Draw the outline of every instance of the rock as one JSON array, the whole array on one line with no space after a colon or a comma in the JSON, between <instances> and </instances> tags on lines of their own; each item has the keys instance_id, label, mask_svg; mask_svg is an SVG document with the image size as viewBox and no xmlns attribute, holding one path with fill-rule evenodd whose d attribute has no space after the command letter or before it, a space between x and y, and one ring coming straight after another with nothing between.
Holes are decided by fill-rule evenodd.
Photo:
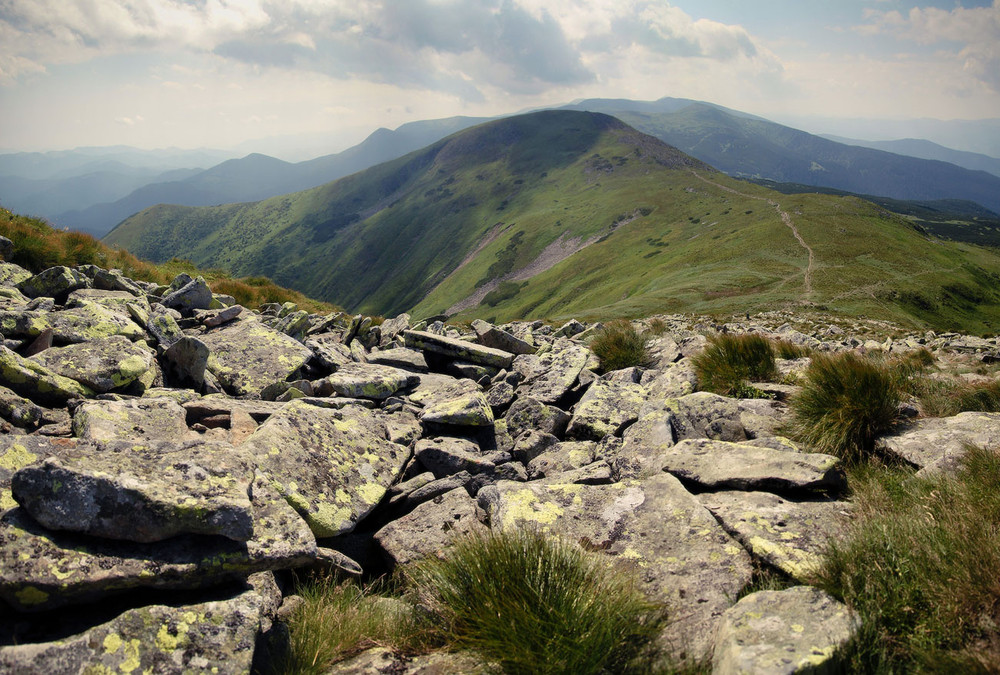
<instances>
[{"instance_id":1,"label":"rock","mask_svg":"<svg viewBox=\"0 0 1000 675\"><path fill-rule=\"evenodd\" d=\"M375 673L391 673L395 675L471 675L496 672L496 667L490 664L483 664L479 656L465 653L440 652L411 656L403 656L388 648L374 647L346 660L339 662L326 671L325 675L369 675Z\"/></svg>"},{"instance_id":2,"label":"rock","mask_svg":"<svg viewBox=\"0 0 1000 675\"><path fill-rule=\"evenodd\" d=\"M707 392L698 392L665 402L666 409L674 413L672 424L676 440L703 438L732 442L738 442L748 439L740 419L740 407L737 400Z\"/></svg>"},{"instance_id":3,"label":"rock","mask_svg":"<svg viewBox=\"0 0 1000 675\"><path fill-rule=\"evenodd\" d=\"M580 440L599 440L608 434L621 435L625 428L637 420L642 406L646 399L647 393L643 386L629 382L619 382L602 378L593 383L576 406L566 432L568 438Z\"/></svg>"},{"instance_id":4,"label":"rock","mask_svg":"<svg viewBox=\"0 0 1000 675\"><path fill-rule=\"evenodd\" d=\"M148 316L144 325L149 332L157 341L162 348L167 349L185 335L177 323L176 319L172 314L158 305Z\"/></svg>"},{"instance_id":5,"label":"rock","mask_svg":"<svg viewBox=\"0 0 1000 675\"><path fill-rule=\"evenodd\" d=\"M555 343L559 346L554 346L553 351L540 358L545 371L524 383L517 391L519 397L531 397L543 403L557 403L573 387L592 353L584 347L565 341Z\"/></svg>"},{"instance_id":6,"label":"rock","mask_svg":"<svg viewBox=\"0 0 1000 675\"><path fill-rule=\"evenodd\" d=\"M515 394L513 386L505 381L501 381L493 385L486 394L487 400L495 415L502 412L511 405L515 398Z\"/></svg>"},{"instance_id":7,"label":"rock","mask_svg":"<svg viewBox=\"0 0 1000 675\"><path fill-rule=\"evenodd\" d=\"M31 429L38 426L44 415L44 409L36 405L29 400L20 396L6 387L0 386L0 417L17 427Z\"/></svg>"},{"instance_id":8,"label":"rock","mask_svg":"<svg viewBox=\"0 0 1000 675\"><path fill-rule=\"evenodd\" d=\"M528 397L519 397L508 410L504 418L506 422L508 433L515 438L527 431L537 431L559 437L565 433L570 417L567 413L556 407L547 405L535 399Z\"/></svg>"},{"instance_id":9,"label":"rock","mask_svg":"<svg viewBox=\"0 0 1000 675\"><path fill-rule=\"evenodd\" d=\"M348 406L341 410L319 408L300 401L292 401L262 424L241 447L253 453L260 470L266 474L281 494L303 517L318 537L331 537L350 532L382 499L387 489L397 478L410 455L407 448L388 441L386 427L377 414L357 406Z\"/></svg>"},{"instance_id":10,"label":"rock","mask_svg":"<svg viewBox=\"0 0 1000 675\"><path fill-rule=\"evenodd\" d=\"M760 591L746 596L726 612L720 626L713 658L713 675L733 675L747 673L786 674L828 672L838 672L844 667L838 660L838 652L851 640L859 625L847 607L819 589L807 586L796 586L782 591Z\"/></svg>"},{"instance_id":11,"label":"rock","mask_svg":"<svg viewBox=\"0 0 1000 675\"><path fill-rule=\"evenodd\" d=\"M0 312L0 330L5 336L33 339L47 329L52 329L54 341L59 344L78 343L115 335L123 335L133 341L145 338L145 332L123 312L117 312L93 302L85 302L68 309L57 311L36 311Z\"/></svg>"},{"instance_id":12,"label":"rock","mask_svg":"<svg viewBox=\"0 0 1000 675\"><path fill-rule=\"evenodd\" d=\"M817 453L800 453L706 439L685 439L658 454L662 469L684 480L698 484L703 489L722 489L784 491L839 491L846 486L839 459L833 456Z\"/></svg>"},{"instance_id":13,"label":"rock","mask_svg":"<svg viewBox=\"0 0 1000 675\"><path fill-rule=\"evenodd\" d=\"M200 338L211 351L207 367L229 394L236 396L254 394L259 395L264 388L276 382L287 380L308 362L312 355L311 351L293 339L264 325L252 318L240 319L208 331Z\"/></svg>"},{"instance_id":14,"label":"rock","mask_svg":"<svg viewBox=\"0 0 1000 675\"><path fill-rule=\"evenodd\" d=\"M270 481L258 475L253 485L251 495L254 512L254 537L248 542L237 542L220 537L180 536L165 541L145 544L89 538L74 534L48 532L39 525L21 508L9 509L0 519L0 598L21 612L41 611L69 604L85 603L134 588L193 589L212 585L260 571L292 568L312 563L317 557L315 538L295 511L270 487Z\"/></svg>"},{"instance_id":15,"label":"rock","mask_svg":"<svg viewBox=\"0 0 1000 675\"><path fill-rule=\"evenodd\" d=\"M235 304L221 309L203 310L195 310L194 317L203 325L210 328L220 326L237 318L245 310L241 305Z\"/></svg>"},{"instance_id":16,"label":"rock","mask_svg":"<svg viewBox=\"0 0 1000 675\"><path fill-rule=\"evenodd\" d=\"M928 472L955 469L959 460L965 453L966 443L989 448L1000 444L1000 413L964 412L951 417L941 418L929 418L918 420L900 433L878 439L879 446Z\"/></svg>"},{"instance_id":17,"label":"rock","mask_svg":"<svg viewBox=\"0 0 1000 675\"><path fill-rule=\"evenodd\" d=\"M212 292L203 278L200 276L195 279L188 281L162 298L160 302L165 307L175 309L187 315L192 314L194 310L199 310L209 309L212 304Z\"/></svg>"},{"instance_id":18,"label":"rock","mask_svg":"<svg viewBox=\"0 0 1000 675\"><path fill-rule=\"evenodd\" d=\"M783 571L790 577L802 583L808 582L817 569L829 540L839 534L847 522L851 507L850 503L842 501L792 501L767 492L748 492L724 491L698 495L699 500L713 513L724 529L742 543L753 557Z\"/></svg>"},{"instance_id":19,"label":"rock","mask_svg":"<svg viewBox=\"0 0 1000 675\"><path fill-rule=\"evenodd\" d=\"M98 394L125 387L140 378L153 367L153 355L147 350L134 344L125 336L116 335L108 337L45 350L30 358L59 375L76 381Z\"/></svg>"},{"instance_id":20,"label":"rock","mask_svg":"<svg viewBox=\"0 0 1000 675\"><path fill-rule=\"evenodd\" d=\"M713 648L711 639L721 615L751 577L751 562L745 550L724 532L709 512L670 475L660 474L641 481L629 480L607 485L566 484L561 477L526 483L500 482L479 492L479 503L489 513L491 528L534 527L581 544L585 549L605 553L616 567L635 569L641 580L641 587L652 600L667 603L672 619L661 638L664 646L677 656L699 660Z\"/></svg>"},{"instance_id":21,"label":"rock","mask_svg":"<svg viewBox=\"0 0 1000 675\"><path fill-rule=\"evenodd\" d=\"M127 311L128 305L135 304L148 311L150 310L148 302L144 295L137 297L130 292L85 288L76 290L70 293L66 301L66 306L70 308L82 306L90 302L118 312Z\"/></svg>"},{"instance_id":22,"label":"rock","mask_svg":"<svg viewBox=\"0 0 1000 675\"><path fill-rule=\"evenodd\" d=\"M659 410L646 414L624 432L622 444L609 460L615 475L621 478L637 478L662 470L661 454L675 444L673 428L673 413L663 410Z\"/></svg>"},{"instance_id":23,"label":"rock","mask_svg":"<svg viewBox=\"0 0 1000 675\"><path fill-rule=\"evenodd\" d=\"M451 359L469 362L501 369L510 367L513 359L510 353L452 338L439 335L424 331L407 330L403 332L405 346L435 353Z\"/></svg>"},{"instance_id":24,"label":"rock","mask_svg":"<svg viewBox=\"0 0 1000 675\"><path fill-rule=\"evenodd\" d=\"M398 500L394 503L401 511L406 511L422 503L435 498L447 492L460 488L466 488L473 476L467 471L462 471L455 474L431 481L410 493L403 499Z\"/></svg>"},{"instance_id":25,"label":"rock","mask_svg":"<svg viewBox=\"0 0 1000 675\"><path fill-rule=\"evenodd\" d=\"M14 242L6 237L0 236L0 260L6 260L10 258L14 251Z\"/></svg>"},{"instance_id":26,"label":"rock","mask_svg":"<svg viewBox=\"0 0 1000 675\"><path fill-rule=\"evenodd\" d=\"M559 440L556 436L542 432L532 430L522 434L516 439L513 451L513 455L523 463L528 464L541 455L558 444Z\"/></svg>"},{"instance_id":27,"label":"rock","mask_svg":"<svg viewBox=\"0 0 1000 675\"><path fill-rule=\"evenodd\" d=\"M30 298L46 297L51 298L64 299L71 291L81 288L90 287L90 281L86 276L74 269L63 266L55 266L47 269L29 278L22 281L17 285L20 291Z\"/></svg>"},{"instance_id":28,"label":"rock","mask_svg":"<svg viewBox=\"0 0 1000 675\"><path fill-rule=\"evenodd\" d=\"M248 461L227 444L197 442L181 444L159 441L143 445L131 440L96 444L83 444L16 472L10 481L14 499L39 523L51 530L76 532L104 538L146 543L159 541L181 534L220 535L236 541L248 541L253 533L252 510L249 493L254 474Z\"/></svg>"},{"instance_id":29,"label":"rock","mask_svg":"<svg viewBox=\"0 0 1000 675\"><path fill-rule=\"evenodd\" d=\"M321 334L306 340L305 346L311 350L317 362L329 371L335 371L345 365L353 362L350 349L341 343L339 335L334 334Z\"/></svg>"},{"instance_id":30,"label":"rock","mask_svg":"<svg viewBox=\"0 0 1000 675\"><path fill-rule=\"evenodd\" d=\"M472 474L492 471L495 467L493 463L484 458L475 444L468 440L450 437L438 437L433 439L424 439L417 442L413 452L422 465L433 473L436 478L440 478L465 471Z\"/></svg>"},{"instance_id":31,"label":"rock","mask_svg":"<svg viewBox=\"0 0 1000 675\"><path fill-rule=\"evenodd\" d=\"M586 466L594 462L596 443L588 441L557 443L527 462L527 470L529 479L534 480L549 477Z\"/></svg>"},{"instance_id":32,"label":"rock","mask_svg":"<svg viewBox=\"0 0 1000 675\"><path fill-rule=\"evenodd\" d=\"M98 270L94 276L93 281L94 288L101 290L125 292L132 296L145 298L145 293L143 289L133 281L125 277L116 270Z\"/></svg>"},{"instance_id":33,"label":"rock","mask_svg":"<svg viewBox=\"0 0 1000 675\"><path fill-rule=\"evenodd\" d=\"M57 374L30 359L24 358L4 346L0 346L0 375L4 384L17 394L43 405L59 406L74 398L83 398L94 395L92 391L75 381Z\"/></svg>"},{"instance_id":34,"label":"rock","mask_svg":"<svg viewBox=\"0 0 1000 675\"><path fill-rule=\"evenodd\" d=\"M486 427L494 425L493 413L482 392L475 392L433 404L422 411L420 418L422 422L442 425L457 426Z\"/></svg>"},{"instance_id":35,"label":"rock","mask_svg":"<svg viewBox=\"0 0 1000 675\"><path fill-rule=\"evenodd\" d=\"M368 364L350 364L342 366L326 379L337 395L354 398L366 398L376 400L384 400L400 390L416 385L420 380L417 376L409 372L391 366Z\"/></svg>"},{"instance_id":36,"label":"rock","mask_svg":"<svg viewBox=\"0 0 1000 675\"><path fill-rule=\"evenodd\" d=\"M442 557L443 552L456 536L468 533L481 526L476 518L476 503L463 488L457 488L421 504L408 514L390 522L375 534L376 540L393 566L403 565L432 555Z\"/></svg>"},{"instance_id":37,"label":"rock","mask_svg":"<svg viewBox=\"0 0 1000 675\"><path fill-rule=\"evenodd\" d=\"M673 338L668 335L661 335L649 341L648 346L653 368L660 369L667 369L681 357L679 346Z\"/></svg>"},{"instance_id":38,"label":"rock","mask_svg":"<svg viewBox=\"0 0 1000 675\"><path fill-rule=\"evenodd\" d=\"M167 398L144 398L124 401L89 401L80 405L73 414L73 433L78 438L99 441L124 440L143 441L168 440L178 442L190 436L184 409L176 402Z\"/></svg>"},{"instance_id":39,"label":"rock","mask_svg":"<svg viewBox=\"0 0 1000 675\"><path fill-rule=\"evenodd\" d=\"M163 362L168 375L173 380L179 383L185 383L199 389L204 385L206 372L211 351L207 345L197 338L184 335L169 345L163 354Z\"/></svg>"},{"instance_id":40,"label":"rock","mask_svg":"<svg viewBox=\"0 0 1000 675\"><path fill-rule=\"evenodd\" d=\"M428 372L428 365L424 356L423 352L417 350L405 348L395 348L373 353L368 356L368 363L389 366L417 373L424 373Z\"/></svg>"},{"instance_id":41,"label":"rock","mask_svg":"<svg viewBox=\"0 0 1000 675\"><path fill-rule=\"evenodd\" d=\"M587 328L584 325L575 319L571 319L554 332L554 337L572 337L581 333Z\"/></svg>"},{"instance_id":42,"label":"rock","mask_svg":"<svg viewBox=\"0 0 1000 675\"><path fill-rule=\"evenodd\" d=\"M33 276L31 272L13 263L7 262L0 262L0 287L15 288L20 284Z\"/></svg>"},{"instance_id":43,"label":"rock","mask_svg":"<svg viewBox=\"0 0 1000 675\"><path fill-rule=\"evenodd\" d=\"M497 349L514 354L534 354L536 350L534 346L484 321L477 319L471 324L476 333L479 344L490 348Z\"/></svg>"},{"instance_id":44,"label":"rock","mask_svg":"<svg viewBox=\"0 0 1000 675\"><path fill-rule=\"evenodd\" d=\"M235 675L250 672L256 639L265 618L265 601L257 592L247 591L230 599L178 606L153 605L129 610L110 621L90 629L82 634L47 643L17 645L0 647L0 670L13 673L156 673L166 675L180 675L193 672L209 672L221 675Z\"/></svg>"}]
</instances>

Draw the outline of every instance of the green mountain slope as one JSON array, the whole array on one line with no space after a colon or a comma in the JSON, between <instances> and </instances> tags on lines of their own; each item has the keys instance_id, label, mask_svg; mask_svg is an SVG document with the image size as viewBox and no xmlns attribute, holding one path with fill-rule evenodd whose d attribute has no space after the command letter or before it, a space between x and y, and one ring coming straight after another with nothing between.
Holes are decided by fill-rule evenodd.
<instances>
[{"instance_id":1,"label":"green mountain slope","mask_svg":"<svg viewBox=\"0 0 1000 675\"><path fill-rule=\"evenodd\" d=\"M982 332L1000 320L1000 258L989 250L932 239L903 219L860 199L827 195L785 195L728 177L605 114L548 111L490 122L458 133L422 150L318 188L254 203L201 208L156 206L126 220L104 240L156 261L178 256L241 274L265 274L282 284L361 312L388 314L409 310L420 316L443 313L494 318L634 315L670 311L726 312L822 305L830 310Z\"/></svg>"}]
</instances>

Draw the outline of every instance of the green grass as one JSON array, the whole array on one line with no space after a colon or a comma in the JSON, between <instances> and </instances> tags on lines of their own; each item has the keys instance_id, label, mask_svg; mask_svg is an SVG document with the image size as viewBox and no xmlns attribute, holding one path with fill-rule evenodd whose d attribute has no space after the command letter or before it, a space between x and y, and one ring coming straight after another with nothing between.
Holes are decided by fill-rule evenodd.
<instances>
[{"instance_id":1,"label":"green grass","mask_svg":"<svg viewBox=\"0 0 1000 675\"><path fill-rule=\"evenodd\" d=\"M924 415L935 417L945 417L968 411L985 412L1000 412L1000 379L987 382L968 382L960 380L945 380L917 377L911 386L911 390L918 398Z\"/></svg>"},{"instance_id":2,"label":"green grass","mask_svg":"<svg viewBox=\"0 0 1000 675\"><path fill-rule=\"evenodd\" d=\"M818 582L860 614L861 629L849 652L850 672L889 673L918 672L967 673L1000 671L1000 453L971 446L957 475L940 474L921 479L904 472L869 465L853 469L850 482L854 490L854 518L847 534L830 545Z\"/></svg>"},{"instance_id":3,"label":"green grass","mask_svg":"<svg viewBox=\"0 0 1000 675\"><path fill-rule=\"evenodd\" d=\"M872 455L876 438L891 430L897 419L899 406L903 399L903 382L907 371L898 365L879 358L860 356L852 351L833 354L815 354L807 368L801 390L791 401L792 418L791 429L793 436L814 451L833 454L849 461L857 461Z\"/></svg>"},{"instance_id":4,"label":"green grass","mask_svg":"<svg viewBox=\"0 0 1000 675\"><path fill-rule=\"evenodd\" d=\"M439 616L439 625L453 646L478 652L486 660L499 664L505 673L561 673L644 672L652 667L651 641L660 633L665 616L662 610L646 600L631 578L616 570L605 557L585 552L576 545L539 532L522 530L474 535L459 541L444 560L429 559L409 571L421 602Z\"/></svg>"},{"instance_id":5,"label":"green grass","mask_svg":"<svg viewBox=\"0 0 1000 675\"><path fill-rule=\"evenodd\" d=\"M782 339L773 342L774 352L777 357L783 359L797 359L811 356L812 350L808 347L801 345Z\"/></svg>"},{"instance_id":6,"label":"green grass","mask_svg":"<svg viewBox=\"0 0 1000 675\"><path fill-rule=\"evenodd\" d=\"M758 397L753 395L756 390L748 386L748 382L776 381L779 375L775 362L774 348L769 340L757 334L718 334L710 337L708 346L699 354L692 359L701 389L725 395L748 397Z\"/></svg>"},{"instance_id":7,"label":"green grass","mask_svg":"<svg viewBox=\"0 0 1000 675\"><path fill-rule=\"evenodd\" d=\"M411 605L383 594L377 588L361 586L352 581L342 582L332 577L323 576L310 579L298 586L297 592L304 599L288 619L289 641L287 650L276 658L272 672L276 674L317 675L327 672L334 663L374 646L383 646L402 653L416 653L425 651L440 644L424 617Z\"/></svg>"},{"instance_id":8,"label":"green grass","mask_svg":"<svg viewBox=\"0 0 1000 675\"><path fill-rule=\"evenodd\" d=\"M652 357L648 344L648 338L646 334L637 330L628 320L616 320L606 324L599 329L590 343L590 348L600 360L602 370L606 372L631 367L649 367L652 363Z\"/></svg>"}]
</instances>

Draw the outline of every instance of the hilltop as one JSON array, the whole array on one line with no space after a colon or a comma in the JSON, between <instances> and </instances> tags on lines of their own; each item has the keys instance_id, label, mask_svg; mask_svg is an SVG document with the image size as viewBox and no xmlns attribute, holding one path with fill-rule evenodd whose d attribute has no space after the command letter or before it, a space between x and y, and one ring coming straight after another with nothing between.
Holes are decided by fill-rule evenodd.
<instances>
[{"instance_id":1,"label":"hilltop","mask_svg":"<svg viewBox=\"0 0 1000 675\"><path fill-rule=\"evenodd\" d=\"M265 274L280 283L364 313L390 315L406 310L421 316L443 314L494 319L639 316L658 312L742 312L764 307L820 307L832 313L891 319L914 325L979 332L991 330L1000 314L1000 299L996 294L1000 257L989 249L940 241L903 218L859 198L812 194L786 195L728 177L696 159L607 115L573 111L545 111L491 122L458 132L421 150L314 189L257 202L200 208L158 205L123 221L104 241L157 261L178 256L240 274Z\"/></svg>"}]
</instances>

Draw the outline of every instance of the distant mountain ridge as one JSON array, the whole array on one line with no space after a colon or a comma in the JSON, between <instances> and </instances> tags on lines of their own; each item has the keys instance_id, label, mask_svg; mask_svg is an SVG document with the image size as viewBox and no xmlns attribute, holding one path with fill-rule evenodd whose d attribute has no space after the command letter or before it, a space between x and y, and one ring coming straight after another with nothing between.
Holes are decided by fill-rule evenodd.
<instances>
[{"instance_id":1,"label":"distant mountain ridge","mask_svg":"<svg viewBox=\"0 0 1000 675\"><path fill-rule=\"evenodd\" d=\"M635 316L658 312L726 312L818 306L848 315L863 314L927 326L985 330L1000 319L1000 254L985 248L938 240L903 218L863 199L817 194L786 195L732 178L609 115L579 111L553 110L494 120L459 132L408 155L309 190L257 202L206 207L154 206L126 220L106 237L106 242L156 260L177 256L244 275L262 275L359 312L389 316L405 310L419 317L443 314L504 320L532 316Z\"/></svg>"},{"instance_id":2,"label":"distant mountain ridge","mask_svg":"<svg viewBox=\"0 0 1000 675\"><path fill-rule=\"evenodd\" d=\"M956 150L942 146L927 140L910 138L886 141L876 141L853 139L827 135L821 137L843 144L866 147L918 158L945 161L968 169L985 171L1000 177L1000 158L990 156L986 154Z\"/></svg>"}]
</instances>

